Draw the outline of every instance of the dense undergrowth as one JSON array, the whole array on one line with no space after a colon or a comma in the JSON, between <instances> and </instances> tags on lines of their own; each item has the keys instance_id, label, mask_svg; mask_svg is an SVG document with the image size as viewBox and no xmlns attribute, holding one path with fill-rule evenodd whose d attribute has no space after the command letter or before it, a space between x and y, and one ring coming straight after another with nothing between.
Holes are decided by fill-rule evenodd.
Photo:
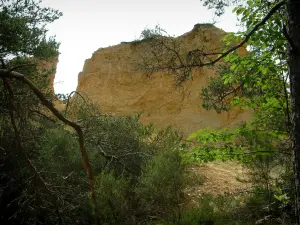
<instances>
[{"instance_id":1,"label":"dense undergrowth","mask_svg":"<svg viewBox=\"0 0 300 225\"><path fill-rule=\"evenodd\" d=\"M118 117L107 114L101 114L97 107L77 96L69 103L66 116L73 116L83 129L89 157L94 173L98 209L96 215L103 224L180 224L184 225L203 224L253 224L262 219L273 222L269 224L288 224L292 214L290 208L292 195L279 192L287 189L290 177L284 169L281 177L272 178L270 166L287 165L275 160L275 155L258 156L241 160L250 171L249 178L253 184L253 188L244 192L214 196L203 194L197 201L199 205L189 208L185 198L185 189L195 183L189 177L188 170L194 162L195 154L197 159L207 160L207 156L203 157L182 140L182 136L170 127L160 131L155 130L151 125L145 126L139 122L139 116L127 117ZM87 177L82 167L81 156L78 150L77 134L64 125L50 117L51 121L45 117L32 115L18 124L24 128L20 130L25 155L17 151L14 146L14 133L8 122L9 118L5 116L1 117L1 203L1 224L90 224L93 220L92 204ZM27 157L34 166L44 182L42 182L28 166ZM103 152L112 157L109 160L103 156Z\"/></svg>"}]
</instances>

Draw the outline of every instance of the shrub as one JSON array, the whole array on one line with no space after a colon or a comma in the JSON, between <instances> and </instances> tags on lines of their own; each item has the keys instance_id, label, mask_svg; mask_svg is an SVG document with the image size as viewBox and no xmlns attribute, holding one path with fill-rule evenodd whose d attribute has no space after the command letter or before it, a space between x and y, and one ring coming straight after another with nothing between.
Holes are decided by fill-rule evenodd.
<instances>
[{"instance_id":1,"label":"shrub","mask_svg":"<svg viewBox=\"0 0 300 225\"><path fill-rule=\"evenodd\" d=\"M94 174L97 175L96 184L97 197L99 206L97 214L102 222L108 224L143 224L151 218L155 217L159 219L166 216L177 220L180 215L180 206L181 200L180 195L184 187L184 180L183 178L185 166L181 157L181 152L184 148L181 142L181 135L170 127L157 132L153 129L152 125L143 126L139 120L139 115L128 117L119 117L96 112L94 116L87 116L86 110L96 108L90 107L72 107L73 102L71 102L70 108L74 114L78 113L82 116L79 122L84 131L85 141L91 163L93 166ZM87 103L90 101L83 101Z\"/></svg>"},{"instance_id":2,"label":"shrub","mask_svg":"<svg viewBox=\"0 0 300 225\"><path fill-rule=\"evenodd\" d=\"M200 197L198 203L198 208L187 209L183 214L182 219L179 224L182 225L239 225L254 224L249 221L243 216L246 216L239 211L242 207L242 206L239 200L230 195L223 195L215 196L209 195L205 195Z\"/></svg>"},{"instance_id":3,"label":"shrub","mask_svg":"<svg viewBox=\"0 0 300 225\"><path fill-rule=\"evenodd\" d=\"M112 173L108 173L102 172L96 178L96 182L95 186L98 206L98 210L97 214L100 218L103 224L126 224L124 223L131 224L127 222L131 217L129 207L129 202L128 204L129 199L127 194L129 190L129 186L128 182L122 177L116 178Z\"/></svg>"},{"instance_id":4,"label":"shrub","mask_svg":"<svg viewBox=\"0 0 300 225\"><path fill-rule=\"evenodd\" d=\"M154 29L146 28L148 27L144 28L145 29L141 32L140 39L143 40L150 39L158 36L162 36L162 35L164 31L159 25L156 25Z\"/></svg>"},{"instance_id":5,"label":"shrub","mask_svg":"<svg viewBox=\"0 0 300 225\"><path fill-rule=\"evenodd\" d=\"M172 150L166 151L154 156L152 160L151 160L145 164L142 170L142 174L139 185L136 189L137 195L140 200L141 208L143 208L149 216L160 218L165 217L169 217L173 219L171 220L176 220L180 219L181 213L181 207L180 205L182 202L181 194L183 193L184 185L183 178L185 166L182 161L179 150L177 148Z\"/></svg>"},{"instance_id":6,"label":"shrub","mask_svg":"<svg viewBox=\"0 0 300 225\"><path fill-rule=\"evenodd\" d=\"M245 209L247 210L247 214L252 216L253 220L261 221L260 225L266 223L271 224L282 224L286 225L290 224L294 224L292 221L294 216L293 214L292 205L293 203L289 196L290 193L284 193L279 189L267 189L256 187L250 195L246 196L245 201Z\"/></svg>"}]
</instances>

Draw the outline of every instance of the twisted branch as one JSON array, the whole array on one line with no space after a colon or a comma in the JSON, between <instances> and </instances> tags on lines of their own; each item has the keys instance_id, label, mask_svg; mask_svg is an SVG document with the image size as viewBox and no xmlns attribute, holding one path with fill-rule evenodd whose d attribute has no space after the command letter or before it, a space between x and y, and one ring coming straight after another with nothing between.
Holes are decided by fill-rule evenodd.
<instances>
[{"instance_id":1,"label":"twisted branch","mask_svg":"<svg viewBox=\"0 0 300 225\"><path fill-rule=\"evenodd\" d=\"M84 143L83 131L79 125L65 118L44 95L33 83L22 74L14 71L12 71L5 69L0 69L0 77L4 78L13 78L23 83L29 87L39 99L43 105L49 109L58 119L67 125L70 126L77 132L79 145L84 168L89 178L89 180L91 195L94 208L95 220L96 224L100 224L96 216L97 207L95 190L94 185L94 179L92 169L88 159L88 155L87 155ZM12 125L15 126L15 124L12 119ZM18 136L18 133L16 133L16 136ZM17 132L17 130L14 131Z\"/></svg>"}]
</instances>

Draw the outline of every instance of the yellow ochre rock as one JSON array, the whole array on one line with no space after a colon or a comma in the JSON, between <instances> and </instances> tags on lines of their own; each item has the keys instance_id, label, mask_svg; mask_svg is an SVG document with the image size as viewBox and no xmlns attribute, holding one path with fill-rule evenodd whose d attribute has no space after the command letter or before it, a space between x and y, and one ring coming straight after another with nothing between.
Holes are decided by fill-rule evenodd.
<instances>
[{"instance_id":1,"label":"yellow ochre rock","mask_svg":"<svg viewBox=\"0 0 300 225\"><path fill-rule=\"evenodd\" d=\"M118 45L106 48L102 48L93 53L92 57L86 60L82 72L79 73L77 91L86 93L93 102L99 105L102 112L118 115L133 115L138 113L142 113L141 120L144 124L152 123L157 127L164 127L171 125L179 129L186 135L208 126L215 128L233 126L250 118L250 114L241 110L236 109L229 112L219 114L212 110L207 111L201 107L202 101L200 97L201 88L206 86L210 77L215 75L215 69L207 67L192 71L193 75L193 79L186 81L182 87L175 88L173 76L164 72L156 72L148 78L142 71L137 69L134 63L138 60L142 52L146 51L147 41L139 44L135 43L122 43ZM193 30L181 36L176 38L186 50L190 51L200 47L205 48L207 52L213 52L220 51L221 42L220 40L226 33L222 30L212 25L206 24L196 24ZM245 50L239 54L245 54Z\"/></svg>"}]
</instances>

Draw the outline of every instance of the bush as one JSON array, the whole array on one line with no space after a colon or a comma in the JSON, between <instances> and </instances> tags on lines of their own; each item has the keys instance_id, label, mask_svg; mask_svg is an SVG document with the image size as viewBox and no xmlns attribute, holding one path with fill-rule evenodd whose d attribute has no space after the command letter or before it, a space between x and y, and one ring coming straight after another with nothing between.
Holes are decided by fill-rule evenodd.
<instances>
[{"instance_id":1,"label":"bush","mask_svg":"<svg viewBox=\"0 0 300 225\"><path fill-rule=\"evenodd\" d=\"M97 197L98 209L97 215L100 217L102 224L130 224L129 221L131 217L129 207L129 200L128 196L129 186L128 182L122 177L116 178L112 173L108 173L102 172L96 177L96 181L95 188Z\"/></svg>"},{"instance_id":2,"label":"bush","mask_svg":"<svg viewBox=\"0 0 300 225\"><path fill-rule=\"evenodd\" d=\"M139 115L128 117L119 117L97 112L92 116L87 116L86 110L94 108L88 106L72 107L73 102L71 102L70 109L75 116L78 112L81 116L79 122L84 131L85 141L91 163L93 166L94 174L97 175L96 186L97 196L99 207L97 214L102 222L108 224L143 224L153 218L162 219L162 217L169 217L177 220L180 215L180 205L181 201L180 194L183 192L184 186L183 178L185 166L181 157L181 151L185 148L181 142L181 135L175 131L170 127L160 131L155 131L151 125L144 126L139 121ZM83 101L87 103L90 101Z\"/></svg>"},{"instance_id":3,"label":"bush","mask_svg":"<svg viewBox=\"0 0 300 225\"><path fill-rule=\"evenodd\" d=\"M84 132L86 139L86 144L89 151L91 162L96 173L99 173L104 170L107 171L113 171L116 176L124 175L130 179L135 179L141 174L141 165L143 161L148 160L152 157L152 150L149 143L146 140L152 135L153 131L152 126L143 126L139 121L139 117L116 117L108 115L102 115L98 117L89 118L81 122L81 124L84 128ZM111 161L104 157L103 153L109 156L116 157Z\"/></svg>"},{"instance_id":4,"label":"bush","mask_svg":"<svg viewBox=\"0 0 300 225\"><path fill-rule=\"evenodd\" d=\"M256 221L261 221L260 225L266 223L271 224L282 224L286 225L291 224L295 224L292 222L294 215L292 208L293 203L289 196L289 193L284 193L280 190L271 189L267 189L256 187L250 195L246 196L245 201L245 208L247 211L248 215L252 215L252 219Z\"/></svg>"},{"instance_id":5,"label":"bush","mask_svg":"<svg viewBox=\"0 0 300 225\"><path fill-rule=\"evenodd\" d=\"M167 151L158 154L151 160L145 164L142 170L142 174L139 185L136 189L137 194L141 204L141 208L144 209L149 216L154 217L160 218L165 217L170 217L176 221L180 219L181 213L182 194L184 189L184 172L185 166L182 161L180 153L178 149L175 149Z\"/></svg>"},{"instance_id":6,"label":"bush","mask_svg":"<svg viewBox=\"0 0 300 225\"><path fill-rule=\"evenodd\" d=\"M162 36L162 35L164 31L159 25L156 25L154 29L146 28L148 27L144 28L145 29L141 32L140 39L143 40L150 39L158 36Z\"/></svg>"},{"instance_id":7,"label":"bush","mask_svg":"<svg viewBox=\"0 0 300 225\"><path fill-rule=\"evenodd\" d=\"M78 99L69 101L68 109L64 113L81 126L84 134L86 148L95 178L95 188L98 206L96 213L102 224L144 224L151 217L155 216L160 219L167 217L178 219L180 215L180 195L184 187L183 176L184 165L182 161L180 151L185 148L181 143L181 135L169 127L157 133L151 125L145 126L139 122L139 116L127 117L118 117L100 113L97 107L93 106L90 101L84 99L83 95L77 95ZM6 126L9 116L3 117L1 121L0 152L0 165L3 170L0 173L0 191L5 194L5 198L1 195L0 204L5 210L5 219L1 220L8 224L7 219L16 216L12 223L23 224L91 224L93 216L92 203L89 194L89 182L83 167L76 134L73 130L53 118L49 118L47 113L42 117L35 115L28 117L28 122L19 123L25 128L20 130L23 147L34 170L29 166L22 154L14 154L14 132L11 126Z\"/></svg>"},{"instance_id":8,"label":"bush","mask_svg":"<svg viewBox=\"0 0 300 225\"><path fill-rule=\"evenodd\" d=\"M245 214L241 214L239 210L242 208L240 201L232 196L228 195L222 195L216 196L208 195L204 195L199 199L197 208L187 209L183 214L182 219L179 224L182 225L239 225L254 224L249 221L245 218Z\"/></svg>"}]
</instances>

